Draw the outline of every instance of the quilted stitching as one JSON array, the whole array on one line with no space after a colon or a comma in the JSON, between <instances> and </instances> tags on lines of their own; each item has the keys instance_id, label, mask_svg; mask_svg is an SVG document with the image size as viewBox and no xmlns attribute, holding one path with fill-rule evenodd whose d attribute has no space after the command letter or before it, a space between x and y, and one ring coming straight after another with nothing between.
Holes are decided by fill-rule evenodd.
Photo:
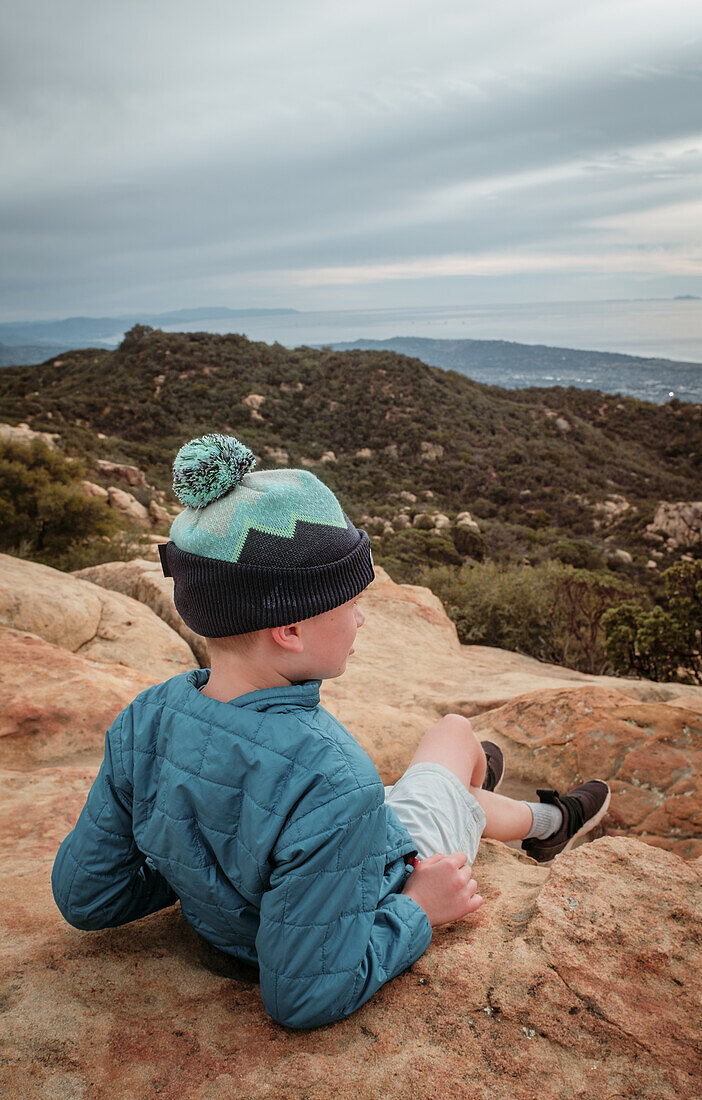
<instances>
[{"instance_id":1,"label":"quilted stitching","mask_svg":"<svg viewBox=\"0 0 702 1100\"><path fill-rule=\"evenodd\" d=\"M318 682L253 693L230 704L220 704L199 694L208 670L194 670L141 693L107 732L105 761L77 824L58 852L52 879L56 900L65 916L82 927L99 927L129 921L181 898L185 917L212 943L249 963L257 956L265 1007L277 1019L293 1027L315 1026L348 1015L384 983L420 956L430 941L431 930L423 910L399 891L406 880L403 855L415 850L408 833L386 806L378 772L346 729L318 704Z\"/></svg>"}]
</instances>

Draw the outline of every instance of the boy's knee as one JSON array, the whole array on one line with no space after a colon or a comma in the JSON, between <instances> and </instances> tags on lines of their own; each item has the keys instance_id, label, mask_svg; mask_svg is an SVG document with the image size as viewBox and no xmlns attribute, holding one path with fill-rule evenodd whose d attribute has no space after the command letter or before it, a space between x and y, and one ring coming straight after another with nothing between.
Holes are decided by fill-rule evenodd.
<instances>
[{"instance_id":1,"label":"boy's knee","mask_svg":"<svg viewBox=\"0 0 702 1100\"><path fill-rule=\"evenodd\" d=\"M447 714L431 727L424 736L421 743L446 744L460 746L461 750L468 755L484 754L479 741L473 730L470 720L458 714Z\"/></svg>"}]
</instances>

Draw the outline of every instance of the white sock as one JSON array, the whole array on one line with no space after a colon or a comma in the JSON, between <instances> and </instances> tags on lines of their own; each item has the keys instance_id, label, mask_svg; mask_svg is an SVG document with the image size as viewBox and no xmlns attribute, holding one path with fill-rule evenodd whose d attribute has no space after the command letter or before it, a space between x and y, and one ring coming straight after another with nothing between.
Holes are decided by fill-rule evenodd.
<instances>
[{"instance_id":1,"label":"white sock","mask_svg":"<svg viewBox=\"0 0 702 1100\"><path fill-rule=\"evenodd\" d=\"M530 808L532 815L532 826L524 839L534 838L545 839L551 836L560 829L563 823L563 813L558 806L548 803L535 803L527 802L526 805Z\"/></svg>"}]
</instances>

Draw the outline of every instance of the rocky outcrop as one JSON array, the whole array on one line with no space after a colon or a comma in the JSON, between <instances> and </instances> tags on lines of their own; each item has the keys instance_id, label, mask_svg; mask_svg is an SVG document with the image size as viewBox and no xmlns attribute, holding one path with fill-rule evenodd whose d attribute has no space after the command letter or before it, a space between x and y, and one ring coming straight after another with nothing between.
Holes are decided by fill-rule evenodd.
<instances>
[{"instance_id":1,"label":"rocky outcrop","mask_svg":"<svg viewBox=\"0 0 702 1100\"><path fill-rule=\"evenodd\" d=\"M686 858L702 857L702 708L698 702L695 710L633 699L622 690L589 686L568 690L542 691L526 694L473 720L478 736L496 741L504 749L511 784L503 788L508 794L518 782L529 788L552 787L564 792L577 783L595 777L607 780L613 793L606 824L608 833L634 835Z\"/></svg>"},{"instance_id":2,"label":"rocky outcrop","mask_svg":"<svg viewBox=\"0 0 702 1100\"><path fill-rule=\"evenodd\" d=\"M107 478L119 477L125 481L132 487L146 487L147 483L144 471L133 465L123 463L119 463L108 460L98 459L96 463L97 470Z\"/></svg>"},{"instance_id":3,"label":"rocky outcrop","mask_svg":"<svg viewBox=\"0 0 702 1100\"><path fill-rule=\"evenodd\" d=\"M699 1094L698 1005L700 963L699 860L691 862L632 837L603 837L561 856L548 868L497 842L483 841L474 869L485 902L477 915L436 930L428 952L346 1021L311 1032L292 1032L272 1023L263 1010L255 973L204 943L184 920L178 905L121 928L83 934L63 923L50 894L50 871L57 848L74 823L102 758L105 729L129 701L154 680L146 671L87 659L29 633L6 629L0 638L0 841L4 847L0 913L2 1046L0 1089L9 1097L83 1097L98 1100L264 1100L356 1100L433 1098L535 1100L695 1100ZM509 749L509 776L518 784L532 758L549 783L571 782L585 767L614 772L616 827L636 829L687 796L702 692L685 685L654 685L589 677L485 647L462 647L437 598L424 588L396 585L380 570L363 603L367 618L344 678L324 683L324 699L387 771L402 772L424 728L446 711L464 710ZM62 591L52 571L55 592L41 591L49 610ZM92 593L96 586L68 576L71 585Z\"/></svg>"},{"instance_id":4,"label":"rocky outcrop","mask_svg":"<svg viewBox=\"0 0 702 1100\"><path fill-rule=\"evenodd\" d=\"M26 770L41 766L54 766L59 762L82 761L84 776L93 775L104 741L104 733L120 711L139 693L159 681L156 676L124 665L92 660L46 641L34 634L0 627L0 641L3 657L0 667L0 760L4 768ZM4 791L10 790L7 784L1 780Z\"/></svg>"},{"instance_id":5,"label":"rocky outcrop","mask_svg":"<svg viewBox=\"0 0 702 1100\"><path fill-rule=\"evenodd\" d=\"M50 433L32 430L27 423L21 423L17 425L0 424L0 442L5 442L20 443L25 445L29 444L35 440L39 440L52 449L56 449L57 442L60 438L59 433Z\"/></svg>"},{"instance_id":6,"label":"rocky outcrop","mask_svg":"<svg viewBox=\"0 0 702 1100\"><path fill-rule=\"evenodd\" d=\"M376 580L365 592L362 604L367 621L360 631L344 677L323 682L322 700L354 734L376 762L385 783L395 782L426 729L446 713L457 712L472 718L502 706L521 695L554 689L577 690L591 684L617 690L638 701L665 704L684 696L688 707L702 711L702 689L679 684L664 684L587 675L564 667L547 665L532 658L491 647L461 645L439 599L425 587L395 584L381 567L376 567Z\"/></svg>"},{"instance_id":7,"label":"rocky outcrop","mask_svg":"<svg viewBox=\"0 0 702 1100\"><path fill-rule=\"evenodd\" d=\"M90 658L123 665L143 671L156 683L196 665L195 657L186 642L151 610L138 601L43 565L0 554L0 624L32 633L71 652Z\"/></svg>"},{"instance_id":8,"label":"rocky outcrop","mask_svg":"<svg viewBox=\"0 0 702 1100\"><path fill-rule=\"evenodd\" d=\"M109 506L121 515L128 523L143 528L150 529L152 525L148 509L136 499L133 494L113 486L107 489Z\"/></svg>"},{"instance_id":9,"label":"rocky outcrop","mask_svg":"<svg viewBox=\"0 0 702 1100\"><path fill-rule=\"evenodd\" d=\"M702 541L702 501L689 501L687 502L661 502L651 523L646 528L646 535L652 539L665 542L669 550L696 545Z\"/></svg>"},{"instance_id":10,"label":"rocky outcrop","mask_svg":"<svg viewBox=\"0 0 702 1100\"><path fill-rule=\"evenodd\" d=\"M695 974L699 972L698 870L673 856L631 840L602 839L559 858L550 873L501 845L484 841L474 869L486 902L476 916L438 930L424 956L345 1021L311 1032L293 1032L272 1023L262 1008L256 974L201 941L176 906L124 927L85 934L67 926L53 906L48 880L55 851L80 809L90 778L86 767L66 764L18 775L0 810L0 829L12 841L4 867L0 935L3 945L4 1058L0 1078L6 1096L88 1096L97 1100L256 1100L272 1097L283 1100L456 1098L460 1100L561 1100L565 1097L593 1100L692 1100L699 1095L695 1049L697 1022Z\"/></svg>"},{"instance_id":11,"label":"rocky outcrop","mask_svg":"<svg viewBox=\"0 0 702 1100\"><path fill-rule=\"evenodd\" d=\"M125 562L111 562L76 571L71 575L112 591L121 593L146 605L185 640L202 667L209 667L209 656L206 641L186 626L176 609L173 600L173 579L164 577L160 561L150 561L140 558Z\"/></svg>"}]
</instances>

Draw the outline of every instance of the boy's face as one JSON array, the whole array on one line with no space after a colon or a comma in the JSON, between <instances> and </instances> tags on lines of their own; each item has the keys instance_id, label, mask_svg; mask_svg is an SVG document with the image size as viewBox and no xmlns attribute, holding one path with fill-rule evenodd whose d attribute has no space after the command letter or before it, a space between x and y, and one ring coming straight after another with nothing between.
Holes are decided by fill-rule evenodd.
<instances>
[{"instance_id":1,"label":"boy's face","mask_svg":"<svg viewBox=\"0 0 702 1100\"><path fill-rule=\"evenodd\" d=\"M359 606L360 595L338 607L302 622L302 635L305 645L303 657L306 677L310 679L325 679L338 677L344 672L348 656L353 652L353 644L358 628L363 625L365 618Z\"/></svg>"}]
</instances>

